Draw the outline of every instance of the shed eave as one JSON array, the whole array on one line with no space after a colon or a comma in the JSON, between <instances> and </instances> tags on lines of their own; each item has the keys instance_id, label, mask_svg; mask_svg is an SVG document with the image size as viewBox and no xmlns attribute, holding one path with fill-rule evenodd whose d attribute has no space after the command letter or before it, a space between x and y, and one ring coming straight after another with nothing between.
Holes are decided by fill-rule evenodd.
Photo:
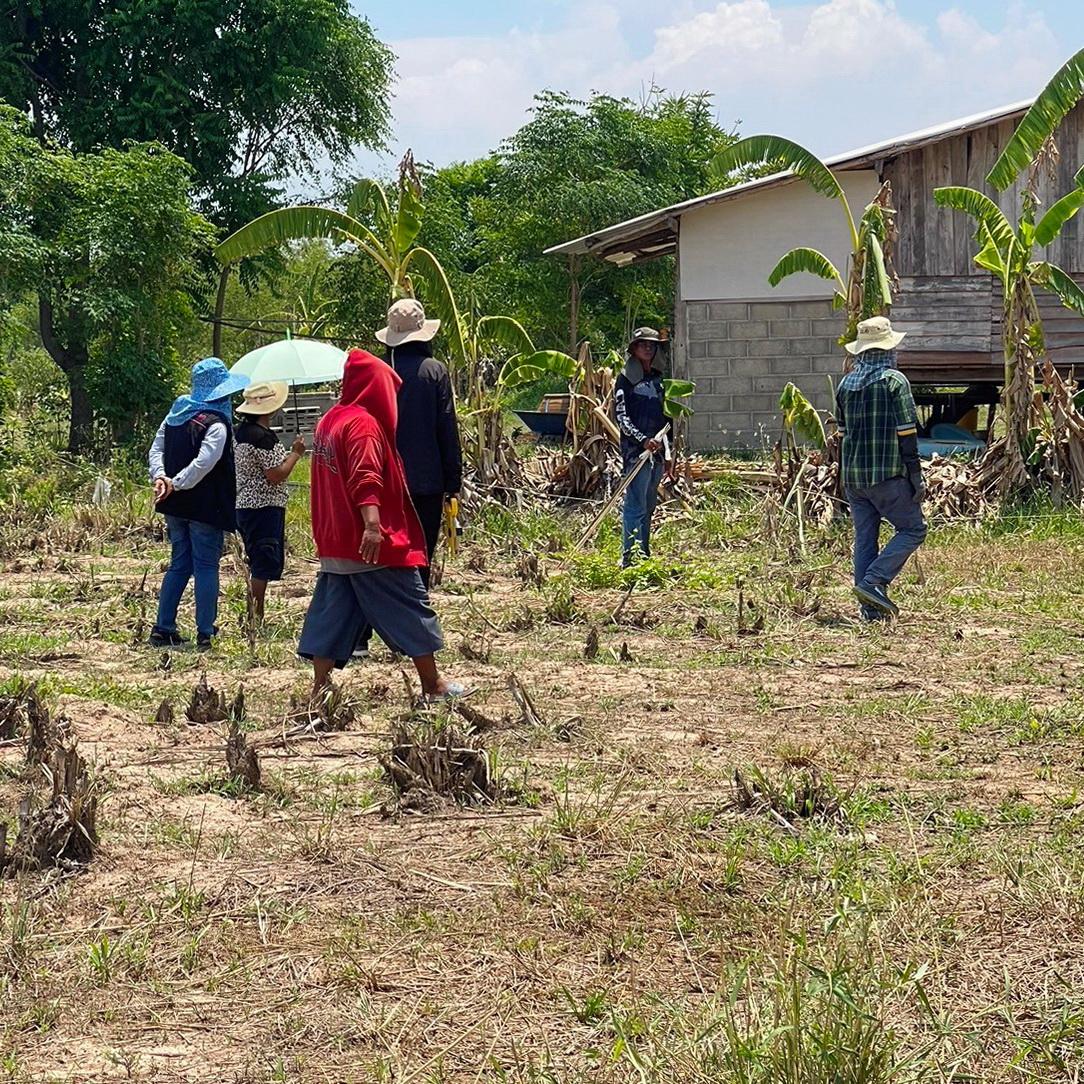
<instances>
[{"instance_id":1,"label":"shed eave","mask_svg":"<svg viewBox=\"0 0 1084 1084\"><path fill-rule=\"evenodd\" d=\"M796 180L792 172L786 171L750 181L648 213L544 250L544 255L571 256L592 254L601 245L609 251L604 258L617 263L612 254L614 247L627 245L630 252L635 251L633 242L664 226L669 218L677 219L689 211L742 197L752 192L765 190ZM1019 102L900 136L825 159L825 164L834 171L846 171L867 168L908 151L1005 120L1022 116L1034 99ZM673 233L675 245L678 232L674 228Z\"/></svg>"}]
</instances>

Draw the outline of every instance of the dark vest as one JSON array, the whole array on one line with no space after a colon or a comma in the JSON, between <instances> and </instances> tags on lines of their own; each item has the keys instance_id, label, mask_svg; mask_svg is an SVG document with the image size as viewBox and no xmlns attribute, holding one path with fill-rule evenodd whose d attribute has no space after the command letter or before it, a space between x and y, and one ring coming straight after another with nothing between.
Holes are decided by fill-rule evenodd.
<instances>
[{"instance_id":1,"label":"dark vest","mask_svg":"<svg viewBox=\"0 0 1084 1084\"><path fill-rule=\"evenodd\" d=\"M227 418L215 412L202 412L181 426L165 426L164 468L168 477L173 478L195 459L208 429L213 422L221 422L227 426L226 446L221 457L209 473L192 489L175 491L157 505L157 511L163 514L205 524L226 531L236 531L236 488L232 428Z\"/></svg>"}]
</instances>

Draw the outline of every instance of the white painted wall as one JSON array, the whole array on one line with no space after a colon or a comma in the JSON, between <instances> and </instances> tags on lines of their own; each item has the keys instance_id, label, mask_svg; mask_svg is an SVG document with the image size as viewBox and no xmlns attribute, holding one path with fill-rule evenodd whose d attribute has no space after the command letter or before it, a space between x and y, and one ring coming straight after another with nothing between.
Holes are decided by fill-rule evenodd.
<instances>
[{"instance_id":1,"label":"white painted wall","mask_svg":"<svg viewBox=\"0 0 1084 1084\"><path fill-rule=\"evenodd\" d=\"M811 247L825 253L846 278L846 261L850 248L850 240L841 206L815 192L806 182L797 180L778 187L741 196L725 202L690 211L682 216L680 230L681 295L685 301L740 299L830 298L833 286L827 281L808 274L793 275L773 289L767 277L785 251L798 246ZM856 220L880 188L873 170L837 172Z\"/></svg>"}]
</instances>

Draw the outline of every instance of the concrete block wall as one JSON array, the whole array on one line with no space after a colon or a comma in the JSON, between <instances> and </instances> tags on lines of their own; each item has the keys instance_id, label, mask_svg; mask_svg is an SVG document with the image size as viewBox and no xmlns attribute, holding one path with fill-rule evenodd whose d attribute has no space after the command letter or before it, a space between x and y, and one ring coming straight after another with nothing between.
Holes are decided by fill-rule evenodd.
<instances>
[{"instance_id":1,"label":"concrete block wall","mask_svg":"<svg viewBox=\"0 0 1084 1084\"><path fill-rule=\"evenodd\" d=\"M693 448L702 451L735 448L760 448L770 446L778 438L781 421L777 402L787 381L793 382L822 410L831 405L827 373L838 379L842 372L843 352L837 341L842 329L842 318L828 300L720 301L683 302L688 376L697 386L689 432Z\"/></svg>"}]
</instances>

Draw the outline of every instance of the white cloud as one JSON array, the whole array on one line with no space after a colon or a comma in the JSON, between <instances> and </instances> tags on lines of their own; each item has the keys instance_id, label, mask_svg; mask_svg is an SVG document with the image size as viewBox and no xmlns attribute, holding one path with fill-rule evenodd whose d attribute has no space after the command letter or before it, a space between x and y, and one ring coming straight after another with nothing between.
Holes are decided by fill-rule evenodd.
<instances>
[{"instance_id":1,"label":"white cloud","mask_svg":"<svg viewBox=\"0 0 1084 1084\"><path fill-rule=\"evenodd\" d=\"M411 145L418 157L440 163L485 153L525 121L535 93L548 88L584 95L595 89L635 97L654 81L672 92L713 91L722 124L741 120L742 131L778 131L828 154L1010 102L1035 92L1070 50L1064 33L1056 37L1040 12L1026 2L984 6L981 20L951 5L927 22L911 17L891 0L815 0L800 7L768 0L680 1L652 20L653 30L645 37L642 30L648 12L659 7L633 0L572 5L566 25L552 32L514 30L494 36L409 38L391 42L399 57L395 102L395 154Z\"/></svg>"}]
</instances>

